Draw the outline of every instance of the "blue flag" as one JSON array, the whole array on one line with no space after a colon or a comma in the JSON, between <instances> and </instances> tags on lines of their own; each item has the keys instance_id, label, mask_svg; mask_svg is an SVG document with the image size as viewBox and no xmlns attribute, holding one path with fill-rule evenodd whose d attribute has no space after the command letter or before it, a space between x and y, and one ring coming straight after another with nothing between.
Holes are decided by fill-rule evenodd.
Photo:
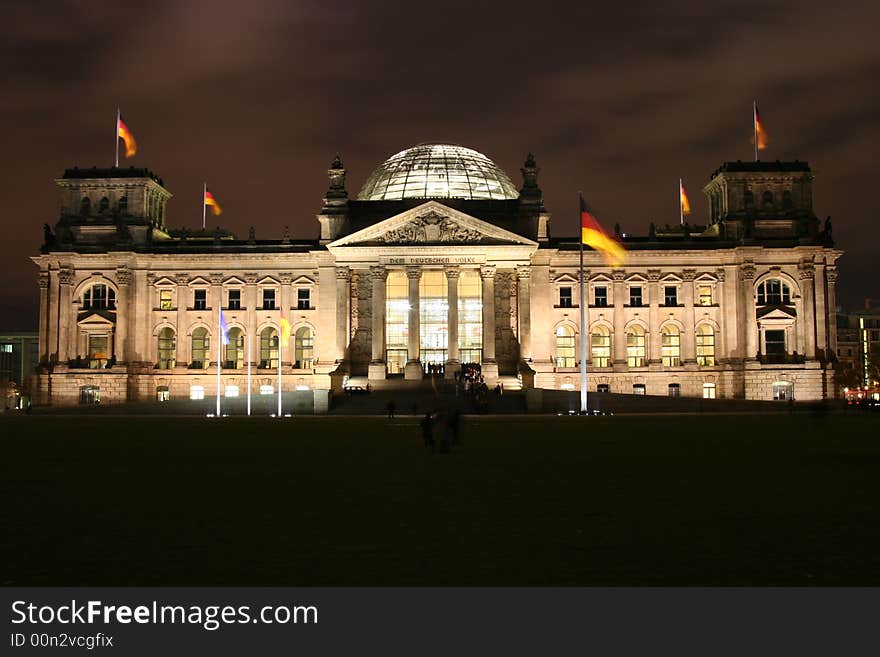
<instances>
[{"instance_id":1,"label":"blue flag","mask_svg":"<svg viewBox=\"0 0 880 657\"><path fill-rule=\"evenodd\" d=\"M229 339L228 334L229 330L221 308L219 312L219 320L220 328L222 336L222 345L229 345Z\"/></svg>"}]
</instances>

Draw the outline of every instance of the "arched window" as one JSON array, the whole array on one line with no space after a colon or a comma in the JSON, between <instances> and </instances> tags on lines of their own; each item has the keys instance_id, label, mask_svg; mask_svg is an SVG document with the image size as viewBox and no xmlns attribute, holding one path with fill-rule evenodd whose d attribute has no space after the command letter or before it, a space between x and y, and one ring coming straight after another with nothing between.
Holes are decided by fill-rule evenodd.
<instances>
[{"instance_id":1,"label":"arched window","mask_svg":"<svg viewBox=\"0 0 880 657\"><path fill-rule=\"evenodd\" d=\"M127 206L127 199L126 195L119 198L118 205L118 210L120 214L127 214L128 207Z\"/></svg>"},{"instance_id":2,"label":"arched window","mask_svg":"<svg viewBox=\"0 0 880 657\"><path fill-rule=\"evenodd\" d=\"M635 324L629 328L626 335L627 345L627 363L629 367L644 367L646 363L645 330L639 325Z\"/></svg>"},{"instance_id":3,"label":"arched window","mask_svg":"<svg viewBox=\"0 0 880 657\"><path fill-rule=\"evenodd\" d=\"M105 196L100 199L99 206L99 210L101 213L105 213L109 211L110 202L108 198Z\"/></svg>"},{"instance_id":4,"label":"arched window","mask_svg":"<svg viewBox=\"0 0 880 657\"><path fill-rule=\"evenodd\" d=\"M591 337L591 358L593 367L611 367L611 341L610 332L607 327L599 325L592 330Z\"/></svg>"},{"instance_id":5,"label":"arched window","mask_svg":"<svg viewBox=\"0 0 880 657\"><path fill-rule=\"evenodd\" d=\"M260 334L260 355L259 368L264 369L274 369L278 367L279 350L278 337L278 332L275 328L270 326L265 328Z\"/></svg>"},{"instance_id":6,"label":"arched window","mask_svg":"<svg viewBox=\"0 0 880 657\"><path fill-rule=\"evenodd\" d=\"M763 192L762 199L762 205L765 207L772 206L774 202L774 196L772 191L768 190Z\"/></svg>"},{"instance_id":7,"label":"arched window","mask_svg":"<svg viewBox=\"0 0 880 657\"><path fill-rule=\"evenodd\" d=\"M575 333L572 327L563 324L557 327L556 332L556 367L561 368L572 368L576 366L575 349Z\"/></svg>"},{"instance_id":8,"label":"arched window","mask_svg":"<svg viewBox=\"0 0 880 657\"><path fill-rule=\"evenodd\" d=\"M88 216L91 211L91 204L90 199L86 196L81 198L80 213L83 216Z\"/></svg>"},{"instance_id":9,"label":"arched window","mask_svg":"<svg viewBox=\"0 0 880 657\"><path fill-rule=\"evenodd\" d=\"M228 343L226 346L226 351L223 368L239 369L244 367L244 334L241 328L235 327L228 331Z\"/></svg>"},{"instance_id":10,"label":"arched window","mask_svg":"<svg viewBox=\"0 0 880 657\"><path fill-rule=\"evenodd\" d=\"M662 365L668 367L677 367L681 365L680 356L680 333L678 328L674 325L668 325L662 328L661 339L661 351Z\"/></svg>"},{"instance_id":11,"label":"arched window","mask_svg":"<svg viewBox=\"0 0 880 657\"><path fill-rule=\"evenodd\" d=\"M703 366L715 366L715 333L713 327L706 324L702 324L697 328L696 335L696 356L697 364Z\"/></svg>"},{"instance_id":12,"label":"arched window","mask_svg":"<svg viewBox=\"0 0 880 657\"><path fill-rule=\"evenodd\" d=\"M313 360L313 339L311 330L307 327L299 327L295 333L295 368L302 369L311 369Z\"/></svg>"},{"instance_id":13,"label":"arched window","mask_svg":"<svg viewBox=\"0 0 880 657\"><path fill-rule=\"evenodd\" d=\"M158 360L157 367L160 369L170 369L176 366L176 335L173 329L169 327L165 327L158 333Z\"/></svg>"},{"instance_id":14,"label":"arched window","mask_svg":"<svg viewBox=\"0 0 880 657\"><path fill-rule=\"evenodd\" d=\"M759 284L758 289L758 305L791 305L791 295L789 285L780 279L768 279Z\"/></svg>"},{"instance_id":15,"label":"arched window","mask_svg":"<svg viewBox=\"0 0 880 657\"><path fill-rule=\"evenodd\" d=\"M98 283L90 286L84 291L82 301L82 307L85 309L115 309L115 291L107 285Z\"/></svg>"},{"instance_id":16,"label":"arched window","mask_svg":"<svg viewBox=\"0 0 880 657\"><path fill-rule=\"evenodd\" d=\"M193 331L192 336L192 353L190 367L192 369L201 369L209 367L210 355L210 337L206 328L200 327Z\"/></svg>"}]
</instances>

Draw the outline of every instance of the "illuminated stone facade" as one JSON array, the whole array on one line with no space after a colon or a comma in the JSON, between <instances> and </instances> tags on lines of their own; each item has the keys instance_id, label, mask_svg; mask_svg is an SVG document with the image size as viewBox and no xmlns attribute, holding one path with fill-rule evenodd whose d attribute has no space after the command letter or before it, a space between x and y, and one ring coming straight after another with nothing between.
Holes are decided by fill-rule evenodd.
<instances>
[{"instance_id":1,"label":"illuminated stone facade","mask_svg":"<svg viewBox=\"0 0 880 657\"><path fill-rule=\"evenodd\" d=\"M224 393L244 395L248 361L252 364L254 392L276 385L281 310L290 323L290 343L280 354L284 389L342 390L343 385L418 386L428 370L451 379L462 363L479 363L488 384L578 390L580 353L578 241L553 235L538 183L538 167L530 155L522 167L523 187L514 195L507 175L478 152L446 145L422 145L413 150L408 174L406 150L372 173L369 192L350 200L345 185L346 172L338 157L331 166L316 239L310 240L237 238L223 231L189 233L167 229L165 206L171 195L160 179L145 169L68 170L60 180L63 215L53 230L46 226L45 244L39 257L41 373L37 398L44 403L112 402L215 395L218 357ZM622 237L629 254L625 267L607 267L599 253L585 252L590 389L622 393L764 399L819 399L833 395L836 261L842 253L832 245L830 220L822 225L812 211L810 169L805 163L728 163L716 171L704 190L711 204L707 226L652 226L648 237ZM217 349L219 308L230 330L230 344ZM463 193L449 181L474 179ZM432 151L443 155L442 167L431 165Z\"/></svg>"}]
</instances>

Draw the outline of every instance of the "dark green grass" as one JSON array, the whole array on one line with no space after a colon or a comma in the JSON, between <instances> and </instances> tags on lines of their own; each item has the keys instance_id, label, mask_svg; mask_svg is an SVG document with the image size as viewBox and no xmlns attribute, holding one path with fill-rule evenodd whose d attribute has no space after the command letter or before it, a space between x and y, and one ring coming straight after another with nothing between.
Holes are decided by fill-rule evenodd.
<instances>
[{"instance_id":1,"label":"dark green grass","mask_svg":"<svg viewBox=\"0 0 880 657\"><path fill-rule=\"evenodd\" d=\"M567 418L476 418L465 421L462 447L447 455L425 453L414 419L299 418L286 420L252 419L22 417L0 420L0 453L3 541L0 550L0 582L6 585L603 585L880 585L880 425L875 417L796 415Z\"/></svg>"}]
</instances>

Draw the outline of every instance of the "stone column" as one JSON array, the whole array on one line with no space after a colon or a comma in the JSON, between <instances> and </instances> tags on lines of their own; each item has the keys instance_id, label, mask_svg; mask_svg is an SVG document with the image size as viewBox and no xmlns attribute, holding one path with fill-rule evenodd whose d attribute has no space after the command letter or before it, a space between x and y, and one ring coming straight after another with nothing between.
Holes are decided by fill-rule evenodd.
<instances>
[{"instance_id":1,"label":"stone column","mask_svg":"<svg viewBox=\"0 0 880 657\"><path fill-rule=\"evenodd\" d=\"M758 350L757 342L758 334L755 299L754 282L756 274L754 263L747 262L742 265L740 269L741 290L742 294L741 299L743 306L743 329L744 333L743 346L743 358L748 361L755 361Z\"/></svg>"},{"instance_id":2,"label":"stone column","mask_svg":"<svg viewBox=\"0 0 880 657\"><path fill-rule=\"evenodd\" d=\"M817 317L814 302L814 270L813 263L803 263L799 273L803 299L803 314L800 318L803 322L805 343L804 348L805 352L804 354L807 359L815 359L816 355L816 325Z\"/></svg>"},{"instance_id":3,"label":"stone column","mask_svg":"<svg viewBox=\"0 0 880 657\"><path fill-rule=\"evenodd\" d=\"M59 282L58 333L58 361L65 364L69 359L73 358L78 354L70 353L69 347L72 339L76 338L77 327L76 322L70 323L71 309L71 286L73 279L73 271L65 268L59 271L58 278Z\"/></svg>"},{"instance_id":4,"label":"stone column","mask_svg":"<svg viewBox=\"0 0 880 657\"><path fill-rule=\"evenodd\" d=\"M257 327L256 319L257 319L256 309L257 305L257 288L256 283L258 279L258 272L245 272L243 276L246 284L245 291L245 298L247 335L245 337L245 358L247 358L248 350L248 341L250 341L250 359L253 370L260 363L260 341L256 331Z\"/></svg>"},{"instance_id":5,"label":"stone column","mask_svg":"<svg viewBox=\"0 0 880 657\"><path fill-rule=\"evenodd\" d=\"M527 266L517 267L516 273L517 279L518 337L520 349L520 360L528 362L532 359L531 338L530 285L531 268Z\"/></svg>"},{"instance_id":6,"label":"stone column","mask_svg":"<svg viewBox=\"0 0 880 657\"><path fill-rule=\"evenodd\" d=\"M484 378L489 385L493 385L498 375L498 369L495 354L495 341L496 337L495 324L495 293L494 278L497 270L494 265L480 267L480 272L482 283L482 328L483 332L482 351L482 362L481 367Z\"/></svg>"},{"instance_id":7,"label":"stone column","mask_svg":"<svg viewBox=\"0 0 880 657\"><path fill-rule=\"evenodd\" d=\"M209 279L211 283L210 299L208 301L208 306L210 309L208 323L211 328L208 334L215 336L209 344L209 367L216 367L218 356L221 362L225 360L223 352L222 337L219 326L219 313L223 306L223 287L222 285L224 276L222 272L214 272L209 275ZM220 350L218 354L218 347Z\"/></svg>"},{"instance_id":8,"label":"stone column","mask_svg":"<svg viewBox=\"0 0 880 657\"><path fill-rule=\"evenodd\" d=\"M48 271L44 270L39 272L38 278L40 307L38 344L39 346L39 363L49 362L50 349L49 344L49 328L50 318L49 313L48 292L50 277Z\"/></svg>"},{"instance_id":9,"label":"stone column","mask_svg":"<svg viewBox=\"0 0 880 657\"><path fill-rule=\"evenodd\" d=\"M117 364L128 363L130 350L128 344L130 317L130 286L132 279L132 272L126 268L118 268L116 272L116 278L118 286L118 291L116 303L116 320L114 342L114 357Z\"/></svg>"},{"instance_id":10,"label":"stone column","mask_svg":"<svg viewBox=\"0 0 880 657\"><path fill-rule=\"evenodd\" d=\"M696 271L692 269L687 269L682 271L683 285L684 322L685 328L681 340L683 365L696 364L695 351L695 318L694 295L694 282L696 275Z\"/></svg>"},{"instance_id":11,"label":"stone column","mask_svg":"<svg viewBox=\"0 0 880 657\"><path fill-rule=\"evenodd\" d=\"M49 362L59 362L59 344L60 316L59 312L60 272L51 270L48 272L49 280L49 286L47 290L48 296L48 317L47 321L48 333L47 356Z\"/></svg>"},{"instance_id":12,"label":"stone column","mask_svg":"<svg viewBox=\"0 0 880 657\"><path fill-rule=\"evenodd\" d=\"M386 283L387 271L384 266L371 266L370 271L370 276L372 287L371 320L372 356L368 371L369 379L386 379L385 346Z\"/></svg>"},{"instance_id":13,"label":"stone column","mask_svg":"<svg viewBox=\"0 0 880 657\"><path fill-rule=\"evenodd\" d=\"M659 289L660 270L650 269L647 273L648 280L649 312L649 332L650 340L648 357L650 365L659 365L662 363L661 352L661 339L659 305L660 296Z\"/></svg>"},{"instance_id":14,"label":"stone column","mask_svg":"<svg viewBox=\"0 0 880 657\"><path fill-rule=\"evenodd\" d=\"M350 310L349 312L351 270L347 267L336 267L336 322L335 351L334 358L337 363L345 361L345 354L348 343Z\"/></svg>"},{"instance_id":15,"label":"stone column","mask_svg":"<svg viewBox=\"0 0 880 657\"><path fill-rule=\"evenodd\" d=\"M824 270L827 282L827 295L828 305L827 312L829 313L828 324L828 345L829 351L828 358L836 360L837 356L837 338L836 315L836 291L837 271L836 267L828 267Z\"/></svg>"},{"instance_id":16,"label":"stone column","mask_svg":"<svg viewBox=\"0 0 880 657\"><path fill-rule=\"evenodd\" d=\"M404 370L404 378L408 380L418 380L423 378L423 370L420 360L420 309L419 286L422 271L419 267L407 267L406 272L408 280L408 303L409 307L408 320L408 358Z\"/></svg>"},{"instance_id":17,"label":"stone column","mask_svg":"<svg viewBox=\"0 0 880 657\"><path fill-rule=\"evenodd\" d=\"M721 359L727 360L729 356L729 350L728 337L726 329L726 324L732 320L726 316L726 307L725 288L724 283L726 274L724 268L718 268L715 273L717 280L713 302L719 306L719 312L717 316L719 323L719 330L716 336L716 363ZM696 336L696 328L694 331L694 341Z\"/></svg>"},{"instance_id":18,"label":"stone column","mask_svg":"<svg viewBox=\"0 0 880 657\"><path fill-rule=\"evenodd\" d=\"M625 323L624 315L625 295L625 270L613 270L612 273L613 282L612 286L613 304L613 364L616 369L625 369L627 361Z\"/></svg>"},{"instance_id":19,"label":"stone column","mask_svg":"<svg viewBox=\"0 0 880 657\"><path fill-rule=\"evenodd\" d=\"M459 339L458 328L459 320L458 297L458 284L460 276L460 268L456 266L446 267L448 310L447 322L448 330L448 359L446 363L446 378L453 378L454 372L458 370L460 365L459 352Z\"/></svg>"},{"instance_id":20,"label":"stone column","mask_svg":"<svg viewBox=\"0 0 880 657\"><path fill-rule=\"evenodd\" d=\"M188 365L191 360L191 336L187 335L186 315L190 300L188 282L189 276L185 273L176 273L174 277L177 287L176 340L176 356L178 365Z\"/></svg>"},{"instance_id":21,"label":"stone column","mask_svg":"<svg viewBox=\"0 0 880 657\"><path fill-rule=\"evenodd\" d=\"M830 358L827 337L827 331L828 315L826 305L825 282L824 264L816 264L813 280L814 288L815 319L816 333L816 342L817 356L825 360Z\"/></svg>"}]
</instances>

